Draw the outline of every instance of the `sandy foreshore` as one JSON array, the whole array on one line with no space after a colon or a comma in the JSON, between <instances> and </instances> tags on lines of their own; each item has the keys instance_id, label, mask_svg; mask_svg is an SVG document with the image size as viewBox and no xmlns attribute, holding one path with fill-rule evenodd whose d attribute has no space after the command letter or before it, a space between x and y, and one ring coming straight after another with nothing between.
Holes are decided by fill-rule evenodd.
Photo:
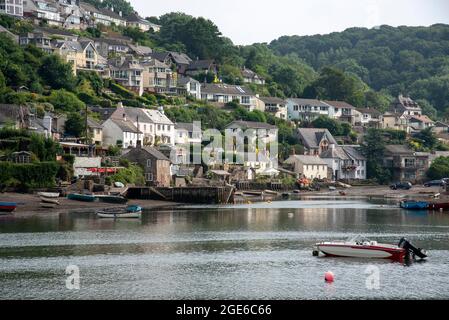
<instances>
[{"instance_id":1,"label":"sandy foreshore","mask_svg":"<svg viewBox=\"0 0 449 320\"><path fill-rule=\"evenodd\" d=\"M41 202L39 197L35 194L7 193L0 193L0 201L9 202L15 202L19 204L14 214L15 216L28 215L39 215L58 214L63 211L66 212L86 212L95 211L96 209L121 206L120 204L113 204L101 202L83 202L70 200L66 198L58 198L60 205L53 209L41 208L40 204ZM174 206L179 205L175 202L152 200L131 200L127 203L130 205L137 204L141 206L145 209L149 209L168 206Z\"/></svg>"},{"instance_id":2,"label":"sandy foreshore","mask_svg":"<svg viewBox=\"0 0 449 320\"><path fill-rule=\"evenodd\" d=\"M98 202L82 202L70 200L66 198L59 198L60 205L53 209L41 208L39 197L35 194L5 193L0 193L0 201L10 202L14 202L18 203L18 207L14 214L18 216L25 215L40 215L57 214L61 212L93 212L97 209L101 208L116 207L121 205ZM410 190L390 190L388 186L370 186L368 187L354 187L337 191L329 191L327 188L317 192L301 192L298 196L306 196L340 197L339 191L345 191L345 197L367 197L390 198L406 198L420 200L430 200L437 192L442 194L436 202L449 202L449 195L444 194L442 190L438 187L426 188L422 186L415 186ZM137 204L146 209L151 209L161 207L178 206L178 203L168 201L148 200L129 200L128 205Z\"/></svg>"}]
</instances>

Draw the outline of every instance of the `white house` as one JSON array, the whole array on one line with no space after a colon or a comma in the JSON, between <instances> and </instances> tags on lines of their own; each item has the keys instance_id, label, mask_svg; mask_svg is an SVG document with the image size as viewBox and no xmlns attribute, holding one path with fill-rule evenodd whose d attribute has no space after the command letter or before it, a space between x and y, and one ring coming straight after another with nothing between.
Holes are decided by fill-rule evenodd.
<instances>
[{"instance_id":1,"label":"white house","mask_svg":"<svg viewBox=\"0 0 449 320\"><path fill-rule=\"evenodd\" d=\"M190 77L180 77L178 80L178 91L180 94L184 94L193 97L198 100L201 99L201 83L198 81Z\"/></svg>"},{"instance_id":2,"label":"white house","mask_svg":"<svg viewBox=\"0 0 449 320\"><path fill-rule=\"evenodd\" d=\"M137 129L137 127L130 121L110 118L103 123L103 145L106 147L110 146L121 145L125 149L129 147L137 147L138 141L142 142L143 138L143 133Z\"/></svg>"},{"instance_id":3,"label":"white house","mask_svg":"<svg viewBox=\"0 0 449 320\"><path fill-rule=\"evenodd\" d=\"M376 127L377 128L382 126L382 114L378 110L371 108L359 108L354 111L355 117L355 125L362 126Z\"/></svg>"},{"instance_id":4,"label":"white house","mask_svg":"<svg viewBox=\"0 0 449 320\"><path fill-rule=\"evenodd\" d=\"M316 179L323 179L327 178L328 174L328 166L326 162L322 159L318 157L314 156L296 155L292 155L283 163L294 166L294 172L298 173L302 176L306 178L311 180Z\"/></svg>"},{"instance_id":5,"label":"white house","mask_svg":"<svg viewBox=\"0 0 449 320\"><path fill-rule=\"evenodd\" d=\"M341 146L331 145L330 149L321 154L321 158L326 162L328 166L332 171L332 179L337 180L365 180L367 172L366 169L366 159L358 150L358 149L352 146Z\"/></svg>"},{"instance_id":6,"label":"white house","mask_svg":"<svg viewBox=\"0 0 449 320\"><path fill-rule=\"evenodd\" d=\"M202 140L202 134L201 127L199 126L195 128L194 123L176 123L175 128L176 132L175 143L180 145L187 144L201 144Z\"/></svg>"},{"instance_id":7,"label":"white house","mask_svg":"<svg viewBox=\"0 0 449 320\"><path fill-rule=\"evenodd\" d=\"M276 117L282 119L286 120L288 114L285 100L275 97L259 97L260 100L263 104L264 108L263 108L265 112L270 113Z\"/></svg>"},{"instance_id":8,"label":"white house","mask_svg":"<svg viewBox=\"0 0 449 320\"><path fill-rule=\"evenodd\" d=\"M14 16L19 17L23 17L23 1L21 0L0 0L0 13Z\"/></svg>"},{"instance_id":9,"label":"white house","mask_svg":"<svg viewBox=\"0 0 449 320\"><path fill-rule=\"evenodd\" d=\"M257 97L248 87L224 84L203 84L201 87L201 95L202 99L207 101L214 102L218 103L223 105L230 102L235 101L252 111L256 108L257 104Z\"/></svg>"},{"instance_id":10,"label":"white house","mask_svg":"<svg viewBox=\"0 0 449 320\"><path fill-rule=\"evenodd\" d=\"M308 121L312 121L322 115L327 116L333 118L334 116L334 107L333 107L326 103L315 99L303 99L291 98L286 100L287 106L288 120Z\"/></svg>"},{"instance_id":11,"label":"white house","mask_svg":"<svg viewBox=\"0 0 449 320\"><path fill-rule=\"evenodd\" d=\"M175 141L175 134L174 123L166 117L162 110L153 110L120 106L119 104L116 111L111 116L112 119L127 121L133 124L134 127L138 128L143 135L142 145L146 145L165 144L174 145Z\"/></svg>"}]
</instances>

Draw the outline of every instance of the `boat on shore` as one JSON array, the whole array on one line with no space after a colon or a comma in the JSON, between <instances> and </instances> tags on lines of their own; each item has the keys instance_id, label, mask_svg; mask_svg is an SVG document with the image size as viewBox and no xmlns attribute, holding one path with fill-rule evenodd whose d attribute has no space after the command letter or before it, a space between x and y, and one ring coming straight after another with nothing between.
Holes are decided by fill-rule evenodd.
<instances>
[{"instance_id":1,"label":"boat on shore","mask_svg":"<svg viewBox=\"0 0 449 320\"><path fill-rule=\"evenodd\" d=\"M417 201L409 200L405 200L400 202L400 208L408 210L427 210L429 207L429 203L425 201Z\"/></svg>"},{"instance_id":2,"label":"boat on shore","mask_svg":"<svg viewBox=\"0 0 449 320\"><path fill-rule=\"evenodd\" d=\"M99 201L107 203L124 204L126 204L128 201L129 200L122 196L110 195L96 195L96 196L99 200Z\"/></svg>"},{"instance_id":3,"label":"boat on shore","mask_svg":"<svg viewBox=\"0 0 449 320\"><path fill-rule=\"evenodd\" d=\"M67 198L70 200L72 200L84 202L93 202L96 200L96 196L94 195L78 194L74 194L68 194Z\"/></svg>"},{"instance_id":4,"label":"boat on shore","mask_svg":"<svg viewBox=\"0 0 449 320\"><path fill-rule=\"evenodd\" d=\"M445 202L446 203L429 203L428 209L430 210L437 211L449 211L449 203Z\"/></svg>"},{"instance_id":5,"label":"boat on shore","mask_svg":"<svg viewBox=\"0 0 449 320\"><path fill-rule=\"evenodd\" d=\"M96 211L96 215L100 218L124 219L137 219L141 218L142 213L142 209L141 207L136 205L132 205L124 208L123 207L119 208L110 208L99 210Z\"/></svg>"},{"instance_id":6,"label":"boat on shore","mask_svg":"<svg viewBox=\"0 0 449 320\"><path fill-rule=\"evenodd\" d=\"M409 254L416 258L424 259L427 258L427 252L414 246L406 239L402 238L398 245L386 244L381 244L376 241L372 241L361 236L356 236L345 241L337 242L324 242L316 244L316 250L312 253L316 256L318 256L320 251L327 256L334 257L360 258L379 259L403 260Z\"/></svg>"},{"instance_id":7,"label":"boat on shore","mask_svg":"<svg viewBox=\"0 0 449 320\"><path fill-rule=\"evenodd\" d=\"M45 203L57 205L61 204L58 202L60 201L55 198L49 198L41 196L40 195L40 199L42 203Z\"/></svg>"},{"instance_id":8,"label":"boat on shore","mask_svg":"<svg viewBox=\"0 0 449 320\"><path fill-rule=\"evenodd\" d=\"M47 198L51 198L51 199L55 198L59 198L60 194L60 193L43 192L38 192L37 195L41 197Z\"/></svg>"},{"instance_id":9,"label":"boat on shore","mask_svg":"<svg viewBox=\"0 0 449 320\"><path fill-rule=\"evenodd\" d=\"M17 203L13 202L0 202L0 214L5 213L11 213L16 210L17 206Z\"/></svg>"}]
</instances>

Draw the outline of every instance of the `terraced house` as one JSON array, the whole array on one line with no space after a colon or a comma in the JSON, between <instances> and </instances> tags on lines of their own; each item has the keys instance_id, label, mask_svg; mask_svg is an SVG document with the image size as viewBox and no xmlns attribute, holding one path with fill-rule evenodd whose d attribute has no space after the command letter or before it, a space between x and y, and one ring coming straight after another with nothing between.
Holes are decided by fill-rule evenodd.
<instances>
[{"instance_id":1,"label":"terraced house","mask_svg":"<svg viewBox=\"0 0 449 320\"><path fill-rule=\"evenodd\" d=\"M0 14L5 14L18 17L23 17L23 0L0 0Z\"/></svg>"},{"instance_id":2,"label":"terraced house","mask_svg":"<svg viewBox=\"0 0 449 320\"><path fill-rule=\"evenodd\" d=\"M142 72L144 71L144 67L140 63L140 62L131 55L125 55L127 56L122 56L108 60L109 76L108 74L104 75L111 78L116 81L121 85L129 90L134 92L139 95L142 95L143 91L143 79Z\"/></svg>"},{"instance_id":3,"label":"terraced house","mask_svg":"<svg viewBox=\"0 0 449 320\"><path fill-rule=\"evenodd\" d=\"M223 106L227 103L235 101L247 108L249 111L253 111L257 105L256 96L249 88L242 86L223 84L203 84L201 87L201 99L207 101L212 102L219 106Z\"/></svg>"},{"instance_id":4,"label":"terraced house","mask_svg":"<svg viewBox=\"0 0 449 320\"><path fill-rule=\"evenodd\" d=\"M105 62L105 59L99 56L92 41L82 41L78 42L70 41L62 41L58 42L54 45L54 52L63 58L67 62L71 63L73 66L74 75L75 73L76 75L78 70L95 70L100 61Z\"/></svg>"}]
</instances>

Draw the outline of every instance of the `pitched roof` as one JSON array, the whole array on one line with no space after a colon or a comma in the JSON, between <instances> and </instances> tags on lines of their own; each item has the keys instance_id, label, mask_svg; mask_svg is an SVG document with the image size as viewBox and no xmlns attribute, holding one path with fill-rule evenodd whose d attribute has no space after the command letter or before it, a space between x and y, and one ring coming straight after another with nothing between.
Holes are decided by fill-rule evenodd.
<instances>
[{"instance_id":1,"label":"pitched roof","mask_svg":"<svg viewBox=\"0 0 449 320\"><path fill-rule=\"evenodd\" d=\"M153 123L162 124L174 125L172 121L164 114L160 111L158 110L140 109L143 110Z\"/></svg>"},{"instance_id":2,"label":"pitched roof","mask_svg":"<svg viewBox=\"0 0 449 320\"><path fill-rule=\"evenodd\" d=\"M192 61L192 60L187 54L175 52L170 51L169 53L173 59L176 64L182 64L189 65Z\"/></svg>"},{"instance_id":3,"label":"pitched roof","mask_svg":"<svg viewBox=\"0 0 449 320\"><path fill-rule=\"evenodd\" d=\"M286 99L293 102L299 105L303 105L305 106L309 105L312 106L325 107L329 107L329 105L324 102L321 101L316 99L312 99L294 98L289 98L291 99Z\"/></svg>"},{"instance_id":4,"label":"pitched roof","mask_svg":"<svg viewBox=\"0 0 449 320\"><path fill-rule=\"evenodd\" d=\"M228 128L232 126L235 126L241 128L242 130L251 129L263 129L270 130L277 129L277 127L273 125L267 124L269 123L257 122L243 121L237 120L239 121L234 121L225 127Z\"/></svg>"},{"instance_id":5,"label":"pitched roof","mask_svg":"<svg viewBox=\"0 0 449 320\"><path fill-rule=\"evenodd\" d=\"M143 24L147 24L150 25L150 22L144 19L137 14L135 13L133 13L128 16L127 16L126 20L129 22L138 22Z\"/></svg>"},{"instance_id":6,"label":"pitched roof","mask_svg":"<svg viewBox=\"0 0 449 320\"><path fill-rule=\"evenodd\" d=\"M392 154L398 154L409 155L413 155L415 152L406 146L402 145L387 145L385 148L387 152L391 153Z\"/></svg>"},{"instance_id":7,"label":"pitched roof","mask_svg":"<svg viewBox=\"0 0 449 320\"><path fill-rule=\"evenodd\" d=\"M357 108L356 110L361 113L364 114L369 114L373 116L379 116L383 114L379 111L373 108Z\"/></svg>"},{"instance_id":8,"label":"pitched roof","mask_svg":"<svg viewBox=\"0 0 449 320\"><path fill-rule=\"evenodd\" d=\"M194 70L200 70L209 69L213 64L214 66L214 60L197 60L190 62L190 63L186 69L187 71Z\"/></svg>"},{"instance_id":9,"label":"pitched roof","mask_svg":"<svg viewBox=\"0 0 449 320\"><path fill-rule=\"evenodd\" d=\"M193 123L176 123L175 125L175 129L178 130L185 130L189 132L193 132Z\"/></svg>"},{"instance_id":10,"label":"pitched roof","mask_svg":"<svg viewBox=\"0 0 449 320\"><path fill-rule=\"evenodd\" d=\"M438 122L435 122L435 126L438 127L445 127L445 128L449 127L449 124L444 123L440 121L436 121Z\"/></svg>"},{"instance_id":11,"label":"pitched roof","mask_svg":"<svg viewBox=\"0 0 449 320\"><path fill-rule=\"evenodd\" d=\"M346 160L350 160L350 158L346 153L343 148L339 147L335 147L337 148L331 148L321 154L320 157L326 159L335 159Z\"/></svg>"},{"instance_id":12,"label":"pitched roof","mask_svg":"<svg viewBox=\"0 0 449 320\"><path fill-rule=\"evenodd\" d=\"M256 78L263 79L263 78L253 71L244 67L241 71L243 77L246 78L252 78L250 79Z\"/></svg>"},{"instance_id":13,"label":"pitched roof","mask_svg":"<svg viewBox=\"0 0 449 320\"><path fill-rule=\"evenodd\" d=\"M132 122L128 121L121 120L115 119L111 119L112 122L118 126L121 130L125 132L138 133L142 133L134 126Z\"/></svg>"},{"instance_id":14,"label":"pitched roof","mask_svg":"<svg viewBox=\"0 0 449 320\"><path fill-rule=\"evenodd\" d=\"M302 139L305 146L310 149L314 149L318 148L321 141L325 138L329 141L330 144L333 144L338 145L336 141L328 129L303 128L299 128L301 129L298 129L298 134Z\"/></svg>"},{"instance_id":15,"label":"pitched roof","mask_svg":"<svg viewBox=\"0 0 449 320\"><path fill-rule=\"evenodd\" d=\"M179 77L178 80L178 85L185 85L190 82L194 82L198 83L200 82L190 77Z\"/></svg>"},{"instance_id":16,"label":"pitched roof","mask_svg":"<svg viewBox=\"0 0 449 320\"><path fill-rule=\"evenodd\" d=\"M365 156L361 153L359 148L358 147L350 146L343 146L341 147L348 156L355 160L366 160Z\"/></svg>"},{"instance_id":17,"label":"pitched roof","mask_svg":"<svg viewBox=\"0 0 449 320\"><path fill-rule=\"evenodd\" d=\"M153 52L151 48L149 47L137 45L129 44L129 47L137 54L143 56L149 56Z\"/></svg>"},{"instance_id":18,"label":"pitched roof","mask_svg":"<svg viewBox=\"0 0 449 320\"><path fill-rule=\"evenodd\" d=\"M355 107L348 103L344 101L331 101L325 100L324 102L327 104L332 106L336 108L345 109L355 109Z\"/></svg>"},{"instance_id":19,"label":"pitched roof","mask_svg":"<svg viewBox=\"0 0 449 320\"><path fill-rule=\"evenodd\" d=\"M98 8L100 9L96 9L102 14L108 16L112 18L125 21L125 18L121 16L117 13L111 10L104 8Z\"/></svg>"},{"instance_id":20,"label":"pitched roof","mask_svg":"<svg viewBox=\"0 0 449 320\"><path fill-rule=\"evenodd\" d=\"M303 155L294 155L292 156L284 162L287 163L292 163L292 161L297 160L306 165L325 165L327 166L326 162L322 159L320 157Z\"/></svg>"},{"instance_id":21,"label":"pitched roof","mask_svg":"<svg viewBox=\"0 0 449 320\"><path fill-rule=\"evenodd\" d=\"M244 86L240 86L224 84L202 84L201 89L202 93L208 94L223 94L240 96L243 95L248 95L252 96L255 94L250 89Z\"/></svg>"},{"instance_id":22,"label":"pitched roof","mask_svg":"<svg viewBox=\"0 0 449 320\"><path fill-rule=\"evenodd\" d=\"M433 123L435 122L428 117L429 116L424 115L418 116L414 115L409 117L408 116L409 120L417 120L419 122L426 123L431 124L429 123Z\"/></svg>"},{"instance_id":23,"label":"pitched roof","mask_svg":"<svg viewBox=\"0 0 449 320\"><path fill-rule=\"evenodd\" d=\"M286 104L285 100L281 99L282 98L272 97L260 97L259 99L265 103L268 104L277 104L284 105Z\"/></svg>"},{"instance_id":24,"label":"pitched roof","mask_svg":"<svg viewBox=\"0 0 449 320\"><path fill-rule=\"evenodd\" d=\"M140 149L147 151L146 152L150 154L154 157L159 160L163 160L170 161L165 155L158 150L152 147L146 146L145 146ZM134 149L137 150L139 149Z\"/></svg>"}]
</instances>

